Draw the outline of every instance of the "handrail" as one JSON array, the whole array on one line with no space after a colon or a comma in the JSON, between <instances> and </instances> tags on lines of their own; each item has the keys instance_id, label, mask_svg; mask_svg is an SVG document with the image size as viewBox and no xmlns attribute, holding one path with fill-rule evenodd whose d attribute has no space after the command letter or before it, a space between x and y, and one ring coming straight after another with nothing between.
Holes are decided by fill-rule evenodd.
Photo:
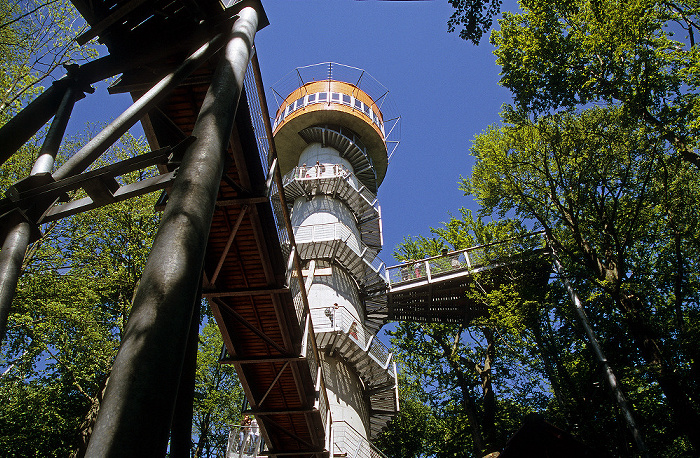
<instances>
[{"instance_id":1,"label":"handrail","mask_svg":"<svg viewBox=\"0 0 700 458\"><path fill-rule=\"evenodd\" d=\"M314 324L315 331L320 333L325 332L341 332L346 335L365 353L369 355L385 370L394 375L395 372L390 368L393 354L380 340L375 338L375 334L354 315L343 306L338 308L330 307L319 307L311 309L311 317Z\"/></svg>"},{"instance_id":2,"label":"handrail","mask_svg":"<svg viewBox=\"0 0 700 458\"><path fill-rule=\"evenodd\" d=\"M283 182L276 150L269 113L267 109L267 103L262 83L262 79L256 52L251 59L251 63L255 80L255 84L257 92L266 135L268 143L268 165L272 163L276 165L272 170L274 175L274 182L279 190L284 189ZM281 212L287 236L292 252L294 269L301 294L304 315L310 315L309 303L302 272L302 263L297 251L289 211L284 192L277 192L280 203L279 210ZM327 423L323 426L327 428L332 427L332 421L324 378L321 372L319 395L328 412L321 412L322 421ZM321 360L314 332L309 332L309 337L312 343L312 350L317 367L322 368ZM309 323L310 330L313 331L313 324Z\"/></svg>"},{"instance_id":3,"label":"handrail","mask_svg":"<svg viewBox=\"0 0 700 458\"><path fill-rule=\"evenodd\" d=\"M349 240L350 235L355 235L352 231L352 227L340 221L315 224L306 224L297 226L293 226L294 237L299 239L301 243L311 243L321 241L339 240L345 242ZM349 248L375 273L379 275L386 282L386 264L375 254L374 250L362 250L367 246L362 239L361 234L355 241L357 246L346 243ZM319 232L325 236L318 235ZM323 233L323 229L328 229L324 232Z\"/></svg>"},{"instance_id":4,"label":"handrail","mask_svg":"<svg viewBox=\"0 0 700 458\"><path fill-rule=\"evenodd\" d=\"M266 451L267 447L265 443L264 438L260 433L260 426L244 425L230 425L225 458L257 458L261 452Z\"/></svg>"},{"instance_id":5,"label":"handrail","mask_svg":"<svg viewBox=\"0 0 700 458\"><path fill-rule=\"evenodd\" d=\"M272 127L274 131L283 121L286 117L299 110L315 104L325 104L330 105L332 104L348 106L353 110L361 113L377 126L384 136L386 137L384 123L381 111L375 112L372 107L368 106L361 100L356 98L352 95L334 91L322 91L310 94L306 94L297 99L292 101L286 105L280 107L277 111L273 126ZM349 95L350 99L347 103L343 99L343 95ZM337 100L333 96L338 95ZM326 94L322 98L321 94ZM366 112L363 107L367 108Z\"/></svg>"},{"instance_id":6,"label":"handrail","mask_svg":"<svg viewBox=\"0 0 700 458\"><path fill-rule=\"evenodd\" d=\"M355 192L359 194L368 205L372 207L375 211L379 212L378 200L375 193L368 190L364 185L358 186L349 178L353 178L361 183L361 181L354 173L343 164L331 163L319 163L318 165L314 164L309 166L296 166L291 171L284 175L283 180L285 188L291 183L295 181L308 181L332 178L345 179Z\"/></svg>"},{"instance_id":7,"label":"handrail","mask_svg":"<svg viewBox=\"0 0 700 458\"><path fill-rule=\"evenodd\" d=\"M461 250L457 250L418 260L414 260L386 268L389 286L400 283L422 280L430 282L436 277L460 271L474 272L488 269L500 265L491 263L494 259L488 259L489 254L485 253L489 248L507 246L509 242L518 241L524 242L543 234L544 230L485 244L474 246ZM509 255L523 254L528 250L522 250L518 252ZM475 257L474 252L481 255ZM502 259L502 255L495 259Z\"/></svg>"},{"instance_id":8,"label":"handrail","mask_svg":"<svg viewBox=\"0 0 700 458\"><path fill-rule=\"evenodd\" d=\"M346 452L348 457L363 458L387 458L386 455L370 442L352 426L344 420L339 420L334 423L334 448L339 448L337 457ZM331 450L332 454L335 453L335 450Z\"/></svg>"}]
</instances>

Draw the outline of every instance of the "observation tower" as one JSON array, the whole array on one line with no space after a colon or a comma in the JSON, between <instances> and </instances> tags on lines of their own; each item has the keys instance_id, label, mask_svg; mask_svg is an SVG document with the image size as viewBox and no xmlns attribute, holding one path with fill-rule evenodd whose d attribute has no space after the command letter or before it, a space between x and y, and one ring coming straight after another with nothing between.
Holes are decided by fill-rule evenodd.
<instances>
[{"instance_id":1,"label":"observation tower","mask_svg":"<svg viewBox=\"0 0 700 458\"><path fill-rule=\"evenodd\" d=\"M284 192L294 230L296 251L302 261L302 268L316 343L320 353L326 391L331 409L334 443L346 445L334 453L348 452L369 446L368 440L373 438L399 409L396 370L392 355L375 336L385 318L372 312L381 307L374 303L386 297L385 265L376 257L382 246L381 210L377 202L376 193L385 176L389 158L398 144L397 135L400 117L392 115L387 90L363 70L332 63L324 63L298 69L272 88L280 104L272 127L283 180Z\"/></svg>"}]
</instances>

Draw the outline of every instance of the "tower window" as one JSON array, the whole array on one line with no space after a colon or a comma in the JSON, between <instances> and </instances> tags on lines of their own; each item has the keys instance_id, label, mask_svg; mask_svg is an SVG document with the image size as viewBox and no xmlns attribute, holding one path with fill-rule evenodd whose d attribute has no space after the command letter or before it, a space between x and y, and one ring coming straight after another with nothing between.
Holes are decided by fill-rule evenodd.
<instances>
[{"instance_id":1,"label":"tower window","mask_svg":"<svg viewBox=\"0 0 700 458\"><path fill-rule=\"evenodd\" d=\"M315 101L316 99L316 94L312 94L308 96L308 102L311 103Z\"/></svg>"},{"instance_id":2,"label":"tower window","mask_svg":"<svg viewBox=\"0 0 700 458\"><path fill-rule=\"evenodd\" d=\"M318 96L319 101L323 101L327 100L327 93L323 92L324 93L319 93Z\"/></svg>"},{"instance_id":3,"label":"tower window","mask_svg":"<svg viewBox=\"0 0 700 458\"><path fill-rule=\"evenodd\" d=\"M340 101L340 94L338 93L332 93L331 95L331 99L334 101Z\"/></svg>"},{"instance_id":4,"label":"tower window","mask_svg":"<svg viewBox=\"0 0 700 458\"><path fill-rule=\"evenodd\" d=\"M351 103L351 97L349 95L343 94L343 103L346 104L350 105Z\"/></svg>"},{"instance_id":5,"label":"tower window","mask_svg":"<svg viewBox=\"0 0 700 458\"><path fill-rule=\"evenodd\" d=\"M354 106L360 110L362 110L363 104L360 100L356 99L355 100Z\"/></svg>"}]
</instances>

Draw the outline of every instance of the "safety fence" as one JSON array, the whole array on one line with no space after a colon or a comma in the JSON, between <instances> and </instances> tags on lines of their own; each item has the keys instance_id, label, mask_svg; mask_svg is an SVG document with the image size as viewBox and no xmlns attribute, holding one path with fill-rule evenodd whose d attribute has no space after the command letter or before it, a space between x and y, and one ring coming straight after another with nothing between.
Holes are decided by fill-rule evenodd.
<instances>
[{"instance_id":1,"label":"safety fence","mask_svg":"<svg viewBox=\"0 0 700 458\"><path fill-rule=\"evenodd\" d=\"M285 187L295 181L314 181L322 179L345 179L350 187L362 197L368 206L372 207L378 212L378 201L375 194L359 183L353 172L343 164L325 163L320 163L309 166L299 166L295 167L283 177L283 183Z\"/></svg>"},{"instance_id":2,"label":"safety fence","mask_svg":"<svg viewBox=\"0 0 700 458\"><path fill-rule=\"evenodd\" d=\"M538 231L522 236L450 252L446 252L440 255L420 260L413 260L386 269L388 282L390 287L404 283L422 280L430 281L437 277L442 277L460 273L465 274L481 272L515 262L518 258L532 253L543 248L542 232Z\"/></svg>"},{"instance_id":3,"label":"safety fence","mask_svg":"<svg viewBox=\"0 0 700 458\"><path fill-rule=\"evenodd\" d=\"M387 371L393 377L395 376L394 369L392 362L392 354L389 350L380 340L375 338L375 333L369 329L350 311L344 307L337 307L331 306L323 308L315 308L311 309L311 315L314 325L314 329L317 333L330 332L341 332L345 335L380 366Z\"/></svg>"},{"instance_id":4,"label":"safety fence","mask_svg":"<svg viewBox=\"0 0 700 458\"><path fill-rule=\"evenodd\" d=\"M301 274L301 260L297 252L287 205L283 192L278 191L283 187L282 178L272 136L272 130L261 78L257 57L253 56L247 70L244 85L246 97L248 103L262 167L265 172L267 196L273 196L270 200L279 240L283 255L288 259L287 268L287 284L291 291L295 310L299 325L303 326L302 353L307 361L317 395L314 406L320 415L325 431L325 449L329 450L331 446L332 419L320 362L321 358L315 340L303 278Z\"/></svg>"},{"instance_id":5,"label":"safety fence","mask_svg":"<svg viewBox=\"0 0 700 458\"><path fill-rule=\"evenodd\" d=\"M335 421L333 428L333 448L331 456L341 457L342 456L356 458L386 458L386 456L348 423L344 421Z\"/></svg>"},{"instance_id":6,"label":"safety fence","mask_svg":"<svg viewBox=\"0 0 700 458\"><path fill-rule=\"evenodd\" d=\"M255 423L250 425L230 425L229 434L226 454L226 458L256 458L266 451L264 439L260 433L259 426Z\"/></svg>"},{"instance_id":7,"label":"safety fence","mask_svg":"<svg viewBox=\"0 0 700 458\"><path fill-rule=\"evenodd\" d=\"M333 222L329 223L294 226L294 235L297 245L319 244L325 242L336 242L345 246L350 249L330 249L330 246L308 247L317 255L322 249L327 248L336 255L338 261L352 272L358 265L355 259L348 259L349 257L358 258L370 270L357 279L367 284L373 284L379 282L386 282L386 270L384 262L377 256L375 252L362 242L360 237L347 225L341 222ZM380 277L377 279L364 277Z\"/></svg>"}]
</instances>

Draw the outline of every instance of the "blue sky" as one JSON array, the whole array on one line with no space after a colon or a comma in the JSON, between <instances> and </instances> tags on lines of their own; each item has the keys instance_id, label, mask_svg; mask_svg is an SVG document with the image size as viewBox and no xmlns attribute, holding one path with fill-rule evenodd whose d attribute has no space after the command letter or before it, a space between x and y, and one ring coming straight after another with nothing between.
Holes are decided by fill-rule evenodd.
<instances>
[{"instance_id":1,"label":"blue sky","mask_svg":"<svg viewBox=\"0 0 700 458\"><path fill-rule=\"evenodd\" d=\"M256 44L261 71L272 114L277 107L269 88L296 67L330 61L362 68L386 86L401 117L401 142L389 165L386 177L378 192L382 209L385 246L380 256L389 265L395 264L391 255L396 245L407 235L427 235L430 227L447 220L450 212L457 215L460 207L476 208L472 200L458 190L459 175L468 176L473 162L468 153L472 138L490 124L498 123L501 104L511 101L510 92L497 85L499 68L495 63L492 46L486 38L478 48L447 31L447 22L453 10L446 0L424 1L276 0L263 2L271 25L256 35Z\"/></svg>"},{"instance_id":2,"label":"blue sky","mask_svg":"<svg viewBox=\"0 0 700 458\"><path fill-rule=\"evenodd\" d=\"M270 88L297 67L331 61L364 69L389 89L392 101L401 116L401 143L391 161L378 195L382 209L385 249L379 254L388 266L396 264L391 253L405 236L429 235L429 228L449 219L449 213L457 215L460 207L476 209L476 204L457 189L460 176L469 176L473 162L468 153L472 138L491 124L498 123L501 105L511 101L510 92L498 85L499 71L488 36L477 47L447 32L447 22L453 10L446 0L418 1L294 0L262 0L271 25L256 34L256 47L271 114L277 107ZM86 122L109 122L129 106L131 99L127 94L108 96L105 82L95 85L96 93L78 102L68 132L82 132ZM142 131L137 127L131 130L134 135L141 135ZM379 338L388 343L383 331Z\"/></svg>"},{"instance_id":3,"label":"blue sky","mask_svg":"<svg viewBox=\"0 0 700 458\"><path fill-rule=\"evenodd\" d=\"M511 101L510 92L498 85L498 72L492 47L486 36L478 47L460 39L457 34L447 32L447 22L453 10L446 0L419 1L291 0L264 0L264 6L271 24L256 35L257 52L271 113L277 108L270 88L297 67L331 61L364 69L390 90L391 99L401 117L401 142L389 165L386 177L378 192L383 218L384 248L380 255L387 265L395 264L392 258L394 247L408 235L429 235L429 228L449 219L449 213L457 215L460 207L476 208L474 202L458 190L459 176L469 176L473 162L468 153L472 138L491 124L498 122L501 105ZM106 122L120 114L132 102L127 94L108 96L104 82L96 85L96 94L88 96L76 104L76 116L71 121L68 131L81 132L86 121ZM141 132L137 127L132 133L140 136Z\"/></svg>"}]
</instances>

